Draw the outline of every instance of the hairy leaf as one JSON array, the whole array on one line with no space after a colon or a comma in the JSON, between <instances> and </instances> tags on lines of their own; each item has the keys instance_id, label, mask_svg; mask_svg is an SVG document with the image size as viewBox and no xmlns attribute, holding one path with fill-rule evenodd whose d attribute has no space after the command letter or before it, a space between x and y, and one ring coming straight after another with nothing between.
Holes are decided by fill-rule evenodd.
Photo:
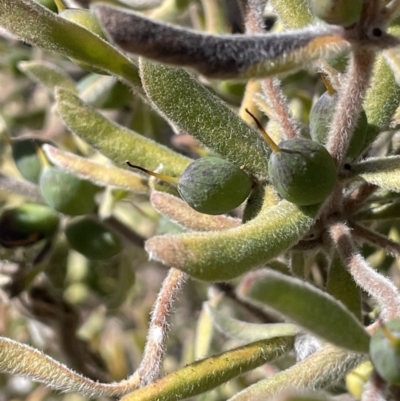
<instances>
[{"instance_id":1,"label":"hairy leaf","mask_svg":"<svg viewBox=\"0 0 400 401\"><path fill-rule=\"evenodd\" d=\"M191 364L147 386L137 390L121 399L121 401L176 401L197 395L210 390L245 372L253 369L267 362L275 359L291 349L293 345L293 339L287 338L280 338L255 342Z\"/></svg>"},{"instance_id":2,"label":"hairy leaf","mask_svg":"<svg viewBox=\"0 0 400 401\"><path fill-rule=\"evenodd\" d=\"M82 61L122 78L140 91L141 85L137 67L129 59L107 42L86 29L59 16L32 0L1 0L0 5L0 25L22 40L26 42L50 51L57 52L69 57Z\"/></svg>"},{"instance_id":3,"label":"hairy leaf","mask_svg":"<svg viewBox=\"0 0 400 401\"><path fill-rule=\"evenodd\" d=\"M80 157L68 152L63 151L49 145L44 145L43 149L49 159L53 164L74 174L80 177L91 181L98 185L105 186L109 185L126 189L136 193L149 193L149 188L146 184L146 180L140 175L129 171L120 169L110 165L106 165L94 162L86 158Z\"/></svg>"},{"instance_id":4,"label":"hairy leaf","mask_svg":"<svg viewBox=\"0 0 400 401\"><path fill-rule=\"evenodd\" d=\"M271 271L258 281L253 281L250 287L245 288L245 294L252 299L263 303L279 312L312 333L338 346L357 352L368 353L369 341L370 336L354 315L349 312L342 304L328 294L301 280Z\"/></svg>"},{"instance_id":5,"label":"hairy leaf","mask_svg":"<svg viewBox=\"0 0 400 401\"><path fill-rule=\"evenodd\" d=\"M360 176L369 183L373 184L390 191L396 192L400 192L400 156L390 156L392 157L376 158L372 158L364 160L352 166L351 172Z\"/></svg>"},{"instance_id":6,"label":"hairy leaf","mask_svg":"<svg viewBox=\"0 0 400 401\"><path fill-rule=\"evenodd\" d=\"M299 328L293 324L285 323L263 324L251 323L232 318L221 312L216 308L208 304L208 308L211 314L213 322L218 330L223 334L229 337L243 341L255 341L263 339L267 339L285 336L293 336L299 333Z\"/></svg>"},{"instance_id":7,"label":"hairy leaf","mask_svg":"<svg viewBox=\"0 0 400 401\"><path fill-rule=\"evenodd\" d=\"M276 206L269 208L250 221L236 228L218 232L194 233L187 233L152 237L146 243L146 248L151 258L160 261L166 265L178 268L199 279L209 281L222 281L232 279L241 275L254 268L259 267L280 254L296 243L309 230L319 210L318 205L299 209L296 205L286 201L282 201Z\"/></svg>"},{"instance_id":8,"label":"hairy leaf","mask_svg":"<svg viewBox=\"0 0 400 401\"><path fill-rule=\"evenodd\" d=\"M157 191L152 191L150 200L154 208L170 220L186 229L193 231L218 231L240 226L242 220L235 218L224 215L209 215L197 212L182 200L168 193Z\"/></svg>"},{"instance_id":9,"label":"hairy leaf","mask_svg":"<svg viewBox=\"0 0 400 401\"><path fill-rule=\"evenodd\" d=\"M78 96L59 87L56 92L56 98L58 107L60 114L68 128L79 136L84 140L115 162L117 166L124 166L127 160L148 169L153 170L163 164L165 174L180 175L191 160L132 131L108 120L89 106L84 103Z\"/></svg>"},{"instance_id":10,"label":"hairy leaf","mask_svg":"<svg viewBox=\"0 0 400 401\"><path fill-rule=\"evenodd\" d=\"M301 28L307 25L311 24L314 18L310 10L308 1L290 0L271 0L271 3L280 20L284 26L290 29L296 29Z\"/></svg>"},{"instance_id":11,"label":"hairy leaf","mask_svg":"<svg viewBox=\"0 0 400 401\"><path fill-rule=\"evenodd\" d=\"M328 276L326 287L326 291L336 299L344 304L351 313L361 321L361 293L360 289L356 284L352 276L343 264L339 256L335 253L330 266Z\"/></svg>"},{"instance_id":12,"label":"hairy leaf","mask_svg":"<svg viewBox=\"0 0 400 401\"><path fill-rule=\"evenodd\" d=\"M192 31L153 21L140 14L126 11L105 5L95 5L94 10L101 22L106 32L116 44L125 50L157 61L194 68L206 76L217 78L251 78L268 76L300 69L307 63L334 52L338 52L347 48L349 44L344 38L344 32L339 26L319 26L286 33L258 35L229 35L217 36Z\"/></svg>"},{"instance_id":13,"label":"hairy leaf","mask_svg":"<svg viewBox=\"0 0 400 401\"><path fill-rule=\"evenodd\" d=\"M261 175L265 176L267 171L267 156L270 152L268 147L255 131L251 128L226 105L184 70L160 65L141 59L140 68L143 85L147 95L159 111L170 121L181 130L192 135L206 146L235 163L246 166L249 170Z\"/></svg>"},{"instance_id":14,"label":"hairy leaf","mask_svg":"<svg viewBox=\"0 0 400 401\"><path fill-rule=\"evenodd\" d=\"M292 388L313 390L322 389L331 385L339 380L350 370L359 364L363 357L359 354L350 353L344 350L328 346L288 369L278 373L268 379L259 382L245 389L232 397L229 401L263 401L270 399L287 390L289 382Z\"/></svg>"},{"instance_id":15,"label":"hairy leaf","mask_svg":"<svg viewBox=\"0 0 400 401\"><path fill-rule=\"evenodd\" d=\"M52 94L54 94L54 90L56 86L64 88L72 92L76 92L75 82L68 76L66 72L57 66L49 62L42 60L37 60L33 61L20 62L18 66L28 77L36 82L43 84L50 92Z\"/></svg>"}]
</instances>

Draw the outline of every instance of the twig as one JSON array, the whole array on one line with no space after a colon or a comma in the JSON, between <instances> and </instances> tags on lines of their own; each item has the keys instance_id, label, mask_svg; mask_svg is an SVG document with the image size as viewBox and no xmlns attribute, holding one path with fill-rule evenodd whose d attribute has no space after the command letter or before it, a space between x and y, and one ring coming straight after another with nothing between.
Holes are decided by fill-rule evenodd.
<instances>
[{"instance_id":1,"label":"twig","mask_svg":"<svg viewBox=\"0 0 400 401\"><path fill-rule=\"evenodd\" d=\"M384 320L389 320L400 316L400 295L394 283L376 271L369 265L359 252L354 243L351 237L351 230L342 222L334 222L330 228L330 235L336 247L343 262L358 285L378 302L381 310L381 315Z\"/></svg>"}]
</instances>

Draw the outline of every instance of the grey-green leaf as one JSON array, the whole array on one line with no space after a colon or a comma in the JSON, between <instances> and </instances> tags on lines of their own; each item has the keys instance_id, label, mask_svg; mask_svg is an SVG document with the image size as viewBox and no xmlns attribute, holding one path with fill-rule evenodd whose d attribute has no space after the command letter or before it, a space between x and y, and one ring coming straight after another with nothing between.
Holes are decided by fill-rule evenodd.
<instances>
[{"instance_id":1,"label":"grey-green leaf","mask_svg":"<svg viewBox=\"0 0 400 401\"><path fill-rule=\"evenodd\" d=\"M141 85L137 68L132 61L126 57L109 43L84 28L61 17L32 0L0 0L0 25L22 40L26 42L50 51L57 52L69 57L89 64L122 78L140 91Z\"/></svg>"},{"instance_id":2,"label":"grey-green leaf","mask_svg":"<svg viewBox=\"0 0 400 401\"><path fill-rule=\"evenodd\" d=\"M253 219L238 227L227 230L214 232L186 233L153 237L146 242L146 249L151 258L158 260L167 265L178 268L199 279L209 281L221 281L233 279L255 268L260 267L295 244L305 235L312 225L319 209L319 205L301 208L287 201L281 201L279 204L260 213Z\"/></svg>"},{"instance_id":3,"label":"grey-green leaf","mask_svg":"<svg viewBox=\"0 0 400 401\"><path fill-rule=\"evenodd\" d=\"M58 88L56 92L56 98L59 112L65 123L70 130L115 162L118 167L124 166L127 160L148 169L154 170L163 164L165 174L169 174L179 176L191 160L177 153L107 119L91 107L86 104L76 95L62 88Z\"/></svg>"},{"instance_id":4,"label":"grey-green leaf","mask_svg":"<svg viewBox=\"0 0 400 401\"><path fill-rule=\"evenodd\" d=\"M56 86L62 87L72 92L76 92L75 82L68 76L66 72L57 66L49 62L42 60L37 60L33 61L20 62L18 66L29 78L35 81L44 85L48 90L52 95Z\"/></svg>"},{"instance_id":5,"label":"grey-green leaf","mask_svg":"<svg viewBox=\"0 0 400 401\"><path fill-rule=\"evenodd\" d=\"M251 287L246 289L246 295L252 299L263 303L279 312L300 326L331 343L355 352L368 353L369 341L369 334L353 314L348 311L341 303L328 294L299 279L287 276L271 271L260 280L253 282Z\"/></svg>"},{"instance_id":6,"label":"grey-green leaf","mask_svg":"<svg viewBox=\"0 0 400 401\"><path fill-rule=\"evenodd\" d=\"M160 65L141 59L140 68L144 88L149 98L165 117L184 132L191 134L209 148L240 166L245 165L247 169L264 177L267 173L267 158L270 151L264 142L255 131L251 128L226 105L184 70Z\"/></svg>"},{"instance_id":7,"label":"grey-green leaf","mask_svg":"<svg viewBox=\"0 0 400 401\"><path fill-rule=\"evenodd\" d=\"M250 78L263 77L300 69L307 63L329 54L347 49L350 43L345 40L345 32L341 27L333 25L313 27L300 30L275 34L245 35L211 35L188 30L178 27L153 21L140 14L119 9L105 5L94 5L94 10L106 32L116 44L125 50L160 62L196 68L203 75L215 78Z\"/></svg>"},{"instance_id":8,"label":"grey-green leaf","mask_svg":"<svg viewBox=\"0 0 400 401\"><path fill-rule=\"evenodd\" d=\"M208 302L207 306L210 312L214 324L221 333L231 338L248 342L285 336L293 336L299 333L299 328L293 324L287 323L263 324L251 323L232 318L221 312L217 308L213 307Z\"/></svg>"},{"instance_id":9,"label":"grey-green leaf","mask_svg":"<svg viewBox=\"0 0 400 401\"><path fill-rule=\"evenodd\" d=\"M351 170L351 172L360 176L369 183L373 184L390 191L396 192L400 192L400 156L390 156L392 157L378 158L370 158L353 165Z\"/></svg>"}]
</instances>

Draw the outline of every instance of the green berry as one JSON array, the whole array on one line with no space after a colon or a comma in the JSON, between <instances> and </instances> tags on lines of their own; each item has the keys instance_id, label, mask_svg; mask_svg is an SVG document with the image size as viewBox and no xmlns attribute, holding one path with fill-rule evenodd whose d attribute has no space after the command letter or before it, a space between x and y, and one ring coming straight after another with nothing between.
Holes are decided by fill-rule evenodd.
<instances>
[{"instance_id":1,"label":"green berry","mask_svg":"<svg viewBox=\"0 0 400 401\"><path fill-rule=\"evenodd\" d=\"M315 16L330 24L334 24L347 27L354 24L359 20L362 10L363 4L363 0L310 0L311 8Z\"/></svg>"},{"instance_id":2,"label":"green berry","mask_svg":"<svg viewBox=\"0 0 400 401\"><path fill-rule=\"evenodd\" d=\"M378 328L371 337L370 346L370 357L374 367L381 377L391 384L400 385L400 319L395 319L385 324L385 328L383 327Z\"/></svg>"},{"instance_id":3,"label":"green berry","mask_svg":"<svg viewBox=\"0 0 400 401\"><path fill-rule=\"evenodd\" d=\"M108 259L118 254L122 249L121 243L118 237L113 233L102 223L89 217L83 217L72 220L66 227L65 233L71 248L82 254L89 259L94 260L101 260Z\"/></svg>"},{"instance_id":4,"label":"green berry","mask_svg":"<svg viewBox=\"0 0 400 401\"><path fill-rule=\"evenodd\" d=\"M42 165L39 157L37 151L38 147L40 147L44 144L49 142L33 137L26 137L24 138L12 140L12 155L17 168L21 174L25 179L29 181L37 184L39 180L42 169Z\"/></svg>"},{"instance_id":5,"label":"green berry","mask_svg":"<svg viewBox=\"0 0 400 401\"><path fill-rule=\"evenodd\" d=\"M25 246L33 244L43 239L51 237L56 232L59 222L58 214L45 205L31 203L27 203L20 206L4 210L0 217L0 244L4 247L10 247Z\"/></svg>"},{"instance_id":6,"label":"green berry","mask_svg":"<svg viewBox=\"0 0 400 401\"><path fill-rule=\"evenodd\" d=\"M269 164L269 175L271 182L276 190L283 198L300 206L311 205L324 201L334 188L337 178L336 168L333 160L328 151L319 143L306 139L297 138L281 142L279 145L279 151L273 152L270 157Z\"/></svg>"},{"instance_id":7,"label":"green berry","mask_svg":"<svg viewBox=\"0 0 400 401\"><path fill-rule=\"evenodd\" d=\"M96 204L94 197L99 188L89 181L83 180L72 174L56 167L51 166L44 169L40 178L39 184L42 195L47 204L55 210L65 214L74 215L78 215L90 213L94 211Z\"/></svg>"},{"instance_id":8,"label":"green berry","mask_svg":"<svg viewBox=\"0 0 400 401\"><path fill-rule=\"evenodd\" d=\"M179 179L178 186L178 190L183 199L194 209L198 212L213 215L224 214L237 207L249 196L252 186L252 181L248 175L240 168L228 161L218 157L204 157L195 161L188 166Z\"/></svg>"},{"instance_id":9,"label":"green berry","mask_svg":"<svg viewBox=\"0 0 400 401\"><path fill-rule=\"evenodd\" d=\"M325 91L320 97L313 107L310 113L310 134L312 139L324 145L326 143L332 119L336 106L338 97L336 93L332 95ZM359 156L363 149L368 128L368 123L366 115L363 110L360 114L358 121L350 142L346 155L347 158L354 159Z\"/></svg>"}]
</instances>

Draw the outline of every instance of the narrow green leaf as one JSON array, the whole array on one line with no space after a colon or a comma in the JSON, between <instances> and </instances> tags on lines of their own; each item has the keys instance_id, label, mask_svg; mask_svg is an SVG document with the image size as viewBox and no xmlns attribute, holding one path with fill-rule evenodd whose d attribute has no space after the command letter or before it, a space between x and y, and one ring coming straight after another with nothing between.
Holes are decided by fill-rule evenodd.
<instances>
[{"instance_id":1,"label":"narrow green leaf","mask_svg":"<svg viewBox=\"0 0 400 401\"><path fill-rule=\"evenodd\" d=\"M141 90L141 84L137 68L129 59L107 42L86 29L59 16L32 0L1 0L0 5L0 25L22 40L33 45L44 49L62 54L68 57L82 61L122 78L138 90Z\"/></svg>"},{"instance_id":2,"label":"narrow green leaf","mask_svg":"<svg viewBox=\"0 0 400 401\"><path fill-rule=\"evenodd\" d=\"M150 200L154 208L170 220L184 228L185 228L191 231L218 231L236 227L241 225L241 221L242 220L225 215L209 215L197 212L181 199L166 192L152 191Z\"/></svg>"},{"instance_id":3,"label":"narrow green leaf","mask_svg":"<svg viewBox=\"0 0 400 401\"><path fill-rule=\"evenodd\" d=\"M280 338L255 342L220 354L212 357L195 362L147 386L137 390L123 397L120 401L177 401L203 393L212 389L247 371L251 370L288 352L293 347L293 339L289 338Z\"/></svg>"},{"instance_id":4,"label":"narrow green leaf","mask_svg":"<svg viewBox=\"0 0 400 401\"><path fill-rule=\"evenodd\" d=\"M271 3L280 20L285 27L291 29L297 29L311 24L314 18L309 7L309 2L305 1L293 0L271 0Z\"/></svg>"},{"instance_id":5,"label":"narrow green leaf","mask_svg":"<svg viewBox=\"0 0 400 401\"><path fill-rule=\"evenodd\" d=\"M166 118L183 131L192 135L210 149L239 165L244 165L250 170L265 177L267 171L268 155L270 151L268 147L255 131L251 128L226 105L184 70L160 65L141 59L140 64L140 69L145 91L149 98Z\"/></svg>"},{"instance_id":6,"label":"narrow green leaf","mask_svg":"<svg viewBox=\"0 0 400 401\"><path fill-rule=\"evenodd\" d=\"M301 280L270 271L262 279L253 282L250 288L246 287L246 295L252 299L263 303L281 313L302 327L329 342L352 351L364 353L368 353L369 341L370 337L365 329L353 314L348 311L342 304L328 294Z\"/></svg>"},{"instance_id":7,"label":"narrow green leaf","mask_svg":"<svg viewBox=\"0 0 400 401\"><path fill-rule=\"evenodd\" d=\"M121 395L125 388L117 383L105 384L93 381L75 372L41 352L29 346L4 337L0 337L0 372L23 376L45 384L50 387L65 392L78 392L81 394L89 396L104 396Z\"/></svg>"},{"instance_id":8,"label":"narrow green leaf","mask_svg":"<svg viewBox=\"0 0 400 401\"><path fill-rule=\"evenodd\" d=\"M106 32L116 44L125 50L160 62L195 68L204 75L215 78L237 78L241 79L263 77L300 69L308 62L347 49L350 43L345 40L345 32L341 27L334 25L313 27L295 31L276 34L254 35L226 35L220 36L201 33L153 21L140 14L119 9L105 5L94 5L94 10Z\"/></svg>"},{"instance_id":9,"label":"narrow green leaf","mask_svg":"<svg viewBox=\"0 0 400 401\"><path fill-rule=\"evenodd\" d=\"M328 346L288 369L278 373L268 379L260 381L237 394L228 401L264 401L270 399L288 390L288 383L291 388L315 390L325 388L342 379L345 374L359 364L364 356L360 354L350 353L347 351L334 347Z\"/></svg>"},{"instance_id":10,"label":"narrow green leaf","mask_svg":"<svg viewBox=\"0 0 400 401\"><path fill-rule=\"evenodd\" d=\"M361 211L355 214L352 218L357 221L369 221L386 220L390 220L399 219L400 215L400 204L399 200L394 202L390 202L386 204L378 205L373 205L369 208Z\"/></svg>"},{"instance_id":11,"label":"narrow green leaf","mask_svg":"<svg viewBox=\"0 0 400 401\"><path fill-rule=\"evenodd\" d=\"M84 179L89 180L100 186L107 186L109 185L126 189L136 193L149 193L149 188L144 178L140 175L127 170L120 169L110 165L106 165L94 162L86 158L80 157L68 152L63 151L49 145L44 145L43 149L49 159L53 164L78 176Z\"/></svg>"},{"instance_id":12,"label":"narrow green leaf","mask_svg":"<svg viewBox=\"0 0 400 401\"><path fill-rule=\"evenodd\" d=\"M127 160L148 169L154 170L163 164L165 173L179 176L191 160L132 131L108 120L85 103L76 95L59 87L56 91L56 100L60 114L69 129L109 158L118 166L124 166Z\"/></svg>"},{"instance_id":13,"label":"narrow green leaf","mask_svg":"<svg viewBox=\"0 0 400 401\"><path fill-rule=\"evenodd\" d=\"M286 336L294 336L300 332L299 328L293 324L285 323L263 324L251 323L232 318L221 312L216 308L208 304L208 308L210 312L214 324L221 333L231 338L247 342Z\"/></svg>"},{"instance_id":14,"label":"narrow green leaf","mask_svg":"<svg viewBox=\"0 0 400 401\"><path fill-rule=\"evenodd\" d=\"M369 183L376 185L384 189L395 192L400 192L400 156L390 156L392 157L376 158L371 158L360 162L352 166L351 172L360 176Z\"/></svg>"},{"instance_id":15,"label":"narrow green leaf","mask_svg":"<svg viewBox=\"0 0 400 401\"><path fill-rule=\"evenodd\" d=\"M48 90L52 95L56 86L62 87L72 92L76 92L76 88L75 83L62 69L55 65L49 62L42 60L36 60L34 61L26 61L18 63L18 68L24 72L28 77L38 83L43 84Z\"/></svg>"},{"instance_id":16,"label":"narrow green leaf","mask_svg":"<svg viewBox=\"0 0 400 401\"><path fill-rule=\"evenodd\" d=\"M223 281L235 278L250 270L263 265L298 242L301 237L308 231L318 213L319 206L312 206L300 209L295 205L286 201L281 201L277 206L271 207L246 223L236 228L218 232L186 233L153 237L146 242L146 249L150 257L167 265L178 268L199 279L209 281Z\"/></svg>"},{"instance_id":17,"label":"narrow green leaf","mask_svg":"<svg viewBox=\"0 0 400 401\"><path fill-rule=\"evenodd\" d=\"M326 287L326 291L336 299L344 304L350 312L352 312L357 319L361 322L361 290L356 284L352 276L343 264L338 254L336 252L330 265Z\"/></svg>"}]
</instances>

